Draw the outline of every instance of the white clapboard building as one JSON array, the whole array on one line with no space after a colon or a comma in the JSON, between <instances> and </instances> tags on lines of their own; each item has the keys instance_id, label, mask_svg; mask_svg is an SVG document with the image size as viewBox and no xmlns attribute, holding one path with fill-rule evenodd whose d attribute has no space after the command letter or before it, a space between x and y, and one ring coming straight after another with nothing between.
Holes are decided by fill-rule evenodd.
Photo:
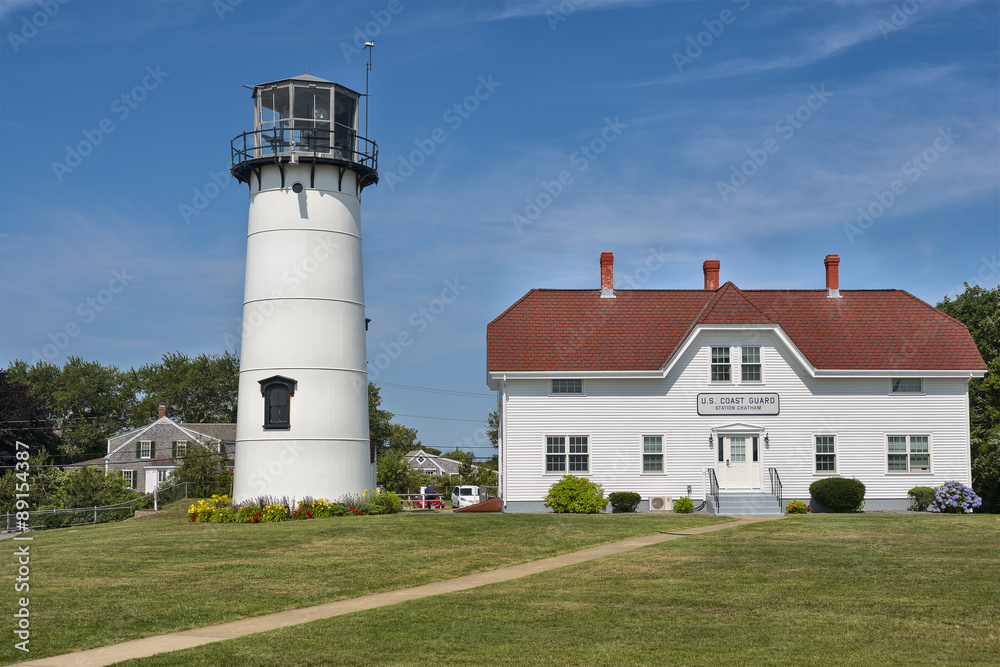
<instances>
[{"instance_id":1,"label":"white clapboard building","mask_svg":"<svg viewBox=\"0 0 1000 667\"><path fill-rule=\"evenodd\" d=\"M612 253L601 254L601 289L533 289L488 325L488 383L498 394L502 417L499 442L500 486L506 512L543 512L547 490L565 474L583 476L602 485L606 493L629 490L642 496L641 510L668 508L677 497L689 496L712 511L733 514L775 513L792 498L810 501L809 484L830 475L857 479L866 485L866 509L906 508L907 491L915 486L935 486L950 479L970 484L968 380L985 375L986 366L965 326L903 290L839 290L839 257L826 256L826 289L744 290L729 282L719 286L719 261L704 262L704 290L614 289Z\"/></svg>"}]
</instances>

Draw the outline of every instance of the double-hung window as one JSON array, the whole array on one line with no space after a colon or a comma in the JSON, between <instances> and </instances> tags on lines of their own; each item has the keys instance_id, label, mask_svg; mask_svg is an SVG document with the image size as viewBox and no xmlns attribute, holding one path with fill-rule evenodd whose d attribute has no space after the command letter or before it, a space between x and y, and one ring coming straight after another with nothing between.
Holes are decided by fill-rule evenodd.
<instances>
[{"instance_id":1,"label":"double-hung window","mask_svg":"<svg viewBox=\"0 0 1000 667\"><path fill-rule=\"evenodd\" d=\"M134 489L136 488L136 470L122 470L121 474L125 481L127 486L127 488Z\"/></svg>"},{"instance_id":2,"label":"double-hung window","mask_svg":"<svg viewBox=\"0 0 1000 667\"><path fill-rule=\"evenodd\" d=\"M664 473L664 458L662 436L643 436L642 473Z\"/></svg>"},{"instance_id":3,"label":"double-hung window","mask_svg":"<svg viewBox=\"0 0 1000 667\"><path fill-rule=\"evenodd\" d=\"M545 473L589 473L589 436L569 436L561 435L559 436L546 436L546 442Z\"/></svg>"},{"instance_id":4,"label":"double-hung window","mask_svg":"<svg viewBox=\"0 0 1000 667\"><path fill-rule=\"evenodd\" d=\"M172 452L172 458L182 458L186 456L187 452L187 441L174 441L172 444L173 451Z\"/></svg>"},{"instance_id":5,"label":"double-hung window","mask_svg":"<svg viewBox=\"0 0 1000 667\"><path fill-rule=\"evenodd\" d=\"M815 472L820 474L836 472L836 436L832 435L816 435L814 443L815 468Z\"/></svg>"},{"instance_id":6,"label":"double-hung window","mask_svg":"<svg viewBox=\"0 0 1000 667\"><path fill-rule=\"evenodd\" d=\"M741 380L744 382L761 382L762 378L761 371L761 367L760 346L742 346Z\"/></svg>"},{"instance_id":7,"label":"double-hung window","mask_svg":"<svg viewBox=\"0 0 1000 667\"><path fill-rule=\"evenodd\" d=\"M155 454L155 445L153 441L138 441L136 444L136 458L141 459L152 459Z\"/></svg>"},{"instance_id":8,"label":"double-hung window","mask_svg":"<svg viewBox=\"0 0 1000 667\"><path fill-rule=\"evenodd\" d=\"M923 435L888 435L887 440L887 470L891 473L930 473L930 465L929 436Z\"/></svg>"},{"instance_id":9,"label":"double-hung window","mask_svg":"<svg viewBox=\"0 0 1000 667\"><path fill-rule=\"evenodd\" d=\"M729 346L719 347L713 346L711 349L711 382L731 382L731 373L730 350Z\"/></svg>"}]
</instances>

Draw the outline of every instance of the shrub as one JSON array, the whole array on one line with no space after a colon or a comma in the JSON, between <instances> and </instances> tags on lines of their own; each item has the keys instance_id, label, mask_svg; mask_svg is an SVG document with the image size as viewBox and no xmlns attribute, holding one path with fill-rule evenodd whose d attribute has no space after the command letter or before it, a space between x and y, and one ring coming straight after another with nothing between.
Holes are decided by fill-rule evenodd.
<instances>
[{"instance_id":1,"label":"shrub","mask_svg":"<svg viewBox=\"0 0 1000 667\"><path fill-rule=\"evenodd\" d=\"M614 512L634 512L641 500L641 496L637 493L631 492L614 492L608 495L608 499Z\"/></svg>"},{"instance_id":2,"label":"shrub","mask_svg":"<svg viewBox=\"0 0 1000 667\"><path fill-rule=\"evenodd\" d=\"M804 514L813 512L811 506L810 506L804 502L796 500L791 501L785 506L785 514Z\"/></svg>"},{"instance_id":3,"label":"shrub","mask_svg":"<svg viewBox=\"0 0 1000 667\"><path fill-rule=\"evenodd\" d=\"M603 487L587 479L569 475L565 475L551 487L545 501L545 506L550 508L557 513L598 513L605 510L608 502L603 493Z\"/></svg>"},{"instance_id":4,"label":"shrub","mask_svg":"<svg viewBox=\"0 0 1000 667\"><path fill-rule=\"evenodd\" d=\"M974 508L981 506L982 500L971 488L955 481L949 481L935 489L934 499L930 505L930 512L957 513L972 513Z\"/></svg>"},{"instance_id":5,"label":"shrub","mask_svg":"<svg viewBox=\"0 0 1000 667\"><path fill-rule=\"evenodd\" d=\"M934 499L935 493L935 489L924 486L912 487L908 493L908 508L912 511L926 511Z\"/></svg>"},{"instance_id":6,"label":"shrub","mask_svg":"<svg viewBox=\"0 0 1000 667\"><path fill-rule=\"evenodd\" d=\"M692 499L684 497L674 501L673 510L676 513L690 513L694 512L694 504Z\"/></svg>"},{"instance_id":7,"label":"shrub","mask_svg":"<svg viewBox=\"0 0 1000 667\"><path fill-rule=\"evenodd\" d=\"M860 511L864 504L865 485L856 479L834 477L818 480L810 485L809 490L812 498L836 512L849 512Z\"/></svg>"}]
</instances>

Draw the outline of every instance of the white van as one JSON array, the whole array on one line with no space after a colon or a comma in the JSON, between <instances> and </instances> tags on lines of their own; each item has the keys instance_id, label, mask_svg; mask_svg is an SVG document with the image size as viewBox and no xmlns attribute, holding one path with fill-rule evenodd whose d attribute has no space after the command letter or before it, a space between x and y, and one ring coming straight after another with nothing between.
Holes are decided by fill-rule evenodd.
<instances>
[{"instance_id":1,"label":"white van","mask_svg":"<svg viewBox=\"0 0 1000 667\"><path fill-rule=\"evenodd\" d=\"M452 496L452 508L457 509L476 504L485 499L484 495L480 495L486 490L476 485L462 485L453 487Z\"/></svg>"}]
</instances>

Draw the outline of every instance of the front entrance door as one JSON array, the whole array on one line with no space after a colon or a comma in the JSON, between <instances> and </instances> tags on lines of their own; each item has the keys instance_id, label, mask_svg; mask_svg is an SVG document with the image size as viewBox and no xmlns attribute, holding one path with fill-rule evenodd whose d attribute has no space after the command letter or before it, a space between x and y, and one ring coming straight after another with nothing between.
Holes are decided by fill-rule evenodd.
<instances>
[{"instance_id":1,"label":"front entrance door","mask_svg":"<svg viewBox=\"0 0 1000 667\"><path fill-rule=\"evenodd\" d=\"M717 469L720 487L727 489L742 489L759 488L759 464L758 437L751 435L720 435L720 455Z\"/></svg>"},{"instance_id":2,"label":"front entrance door","mask_svg":"<svg viewBox=\"0 0 1000 667\"><path fill-rule=\"evenodd\" d=\"M156 489L159 483L158 475L159 471L155 469L147 469L145 472L145 493L151 493L155 489Z\"/></svg>"}]
</instances>

